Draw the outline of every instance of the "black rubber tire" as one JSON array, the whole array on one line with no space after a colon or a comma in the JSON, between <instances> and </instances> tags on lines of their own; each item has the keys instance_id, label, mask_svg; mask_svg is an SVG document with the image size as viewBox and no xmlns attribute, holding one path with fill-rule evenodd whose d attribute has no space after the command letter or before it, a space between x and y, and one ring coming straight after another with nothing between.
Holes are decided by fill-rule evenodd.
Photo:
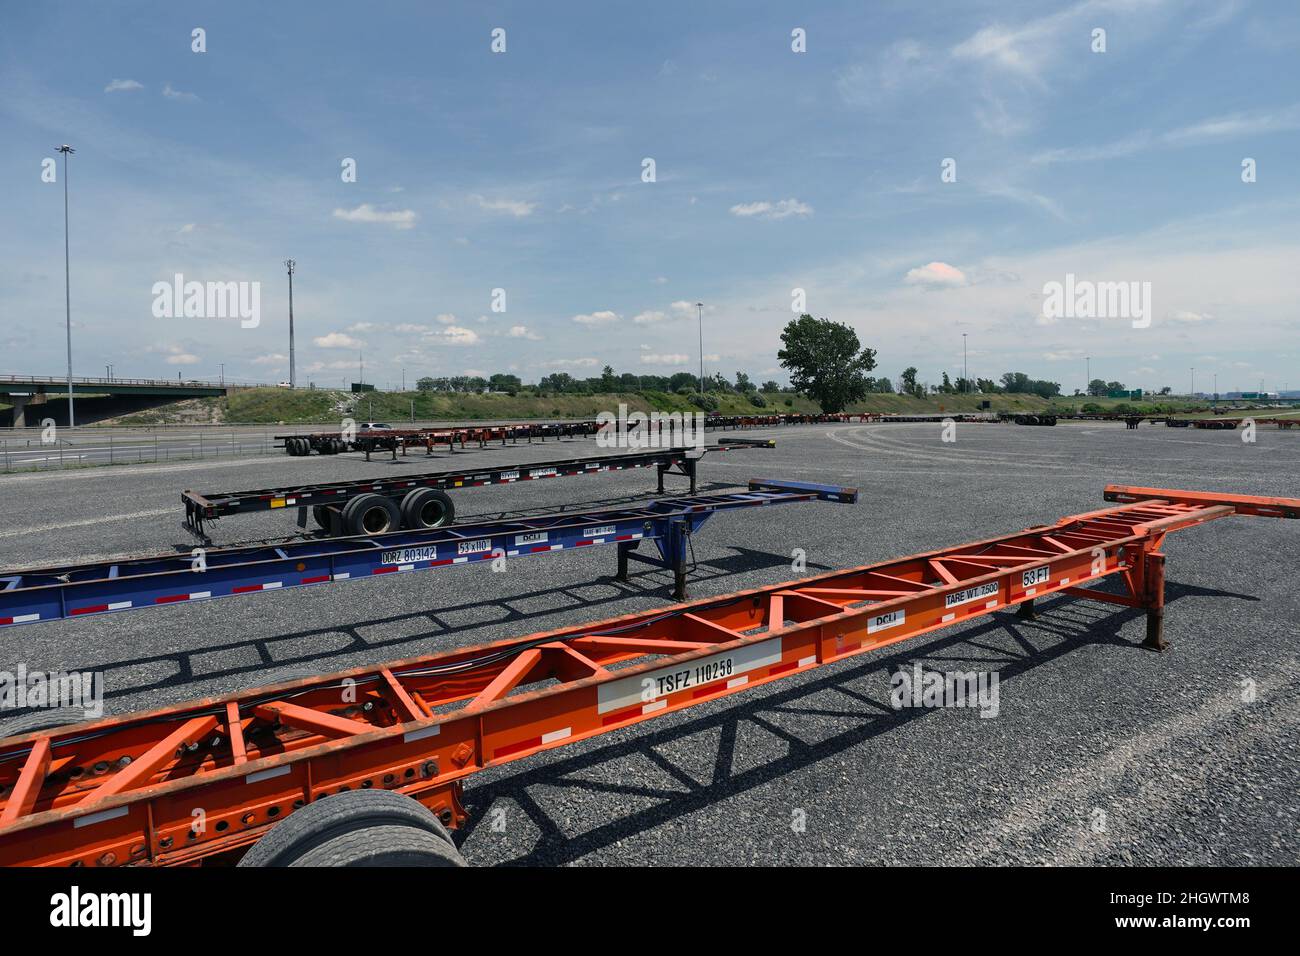
<instances>
[{"instance_id":1,"label":"black rubber tire","mask_svg":"<svg viewBox=\"0 0 1300 956\"><path fill-rule=\"evenodd\" d=\"M466 867L467 863L457 850L427 832L404 826L374 826L341 835L314 848L295 859L289 866L297 867Z\"/></svg>"},{"instance_id":2,"label":"black rubber tire","mask_svg":"<svg viewBox=\"0 0 1300 956\"><path fill-rule=\"evenodd\" d=\"M292 438L286 438L284 445L286 453L290 456L297 456L297 450L296 439Z\"/></svg>"},{"instance_id":3,"label":"black rubber tire","mask_svg":"<svg viewBox=\"0 0 1300 956\"><path fill-rule=\"evenodd\" d=\"M291 865L302 856L317 847L347 833L374 827L398 827L432 834L448 846L454 847L449 832L433 813L413 798L386 790L356 790L330 796L298 810L277 824L245 853L238 865L242 867L277 867Z\"/></svg>"},{"instance_id":4,"label":"black rubber tire","mask_svg":"<svg viewBox=\"0 0 1300 956\"><path fill-rule=\"evenodd\" d=\"M340 438L333 440L337 454L341 454L349 451L347 442Z\"/></svg>"},{"instance_id":5,"label":"black rubber tire","mask_svg":"<svg viewBox=\"0 0 1300 956\"><path fill-rule=\"evenodd\" d=\"M319 505L314 505L312 508L313 519L320 528L329 532L332 528L330 510L329 506Z\"/></svg>"},{"instance_id":6,"label":"black rubber tire","mask_svg":"<svg viewBox=\"0 0 1300 956\"><path fill-rule=\"evenodd\" d=\"M402 516L397 503L383 495L368 493L353 498L344 508L342 514L345 535L374 535L399 530L401 526Z\"/></svg>"},{"instance_id":7,"label":"black rubber tire","mask_svg":"<svg viewBox=\"0 0 1300 956\"><path fill-rule=\"evenodd\" d=\"M87 717L82 710L70 707L34 710L4 722L0 729L0 739L41 731L50 730L87 721L92 718Z\"/></svg>"},{"instance_id":8,"label":"black rubber tire","mask_svg":"<svg viewBox=\"0 0 1300 956\"><path fill-rule=\"evenodd\" d=\"M403 528L414 529L444 527L455 522L455 506L450 496L440 490L429 488L418 488L409 492L402 501L400 509Z\"/></svg>"}]
</instances>

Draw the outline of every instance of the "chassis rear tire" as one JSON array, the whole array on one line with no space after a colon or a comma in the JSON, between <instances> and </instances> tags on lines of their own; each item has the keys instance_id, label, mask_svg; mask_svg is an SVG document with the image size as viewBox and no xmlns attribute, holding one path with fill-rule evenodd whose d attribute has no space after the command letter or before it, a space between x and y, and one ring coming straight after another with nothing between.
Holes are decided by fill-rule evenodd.
<instances>
[{"instance_id":1,"label":"chassis rear tire","mask_svg":"<svg viewBox=\"0 0 1300 956\"><path fill-rule=\"evenodd\" d=\"M317 848L347 834L374 829L402 829L425 833L455 852L450 834L434 814L416 800L395 792L380 790L356 790L331 796L300 809L275 826L246 852L238 865L242 867L277 867L293 865L302 857Z\"/></svg>"},{"instance_id":2,"label":"chassis rear tire","mask_svg":"<svg viewBox=\"0 0 1300 956\"><path fill-rule=\"evenodd\" d=\"M404 826L374 826L344 834L322 844L300 856L288 865L297 867L466 867L466 862L457 850L430 833Z\"/></svg>"},{"instance_id":3,"label":"chassis rear tire","mask_svg":"<svg viewBox=\"0 0 1300 956\"><path fill-rule=\"evenodd\" d=\"M90 719L82 710L71 707L54 708L34 710L7 721L0 728L0 739L41 731L52 730L65 726L83 722Z\"/></svg>"},{"instance_id":4,"label":"chassis rear tire","mask_svg":"<svg viewBox=\"0 0 1300 956\"><path fill-rule=\"evenodd\" d=\"M396 502L382 495L370 493L361 495L351 500L343 509L342 516L345 533L349 535L377 535L397 530L401 527L402 515Z\"/></svg>"},{"instance_id":5,"label":"chassis rear tire","mask_svg":"<svg viewBox=\"0 0 1300 956\"><path fill-rule=\"evenodd\" d=\"M419 488L411 491L404 497L400 509L403 527L411 529L433 528L451 525L455 519L455 506L450 496L440 490L429 488Z\"/></svg>"}]
</instances>

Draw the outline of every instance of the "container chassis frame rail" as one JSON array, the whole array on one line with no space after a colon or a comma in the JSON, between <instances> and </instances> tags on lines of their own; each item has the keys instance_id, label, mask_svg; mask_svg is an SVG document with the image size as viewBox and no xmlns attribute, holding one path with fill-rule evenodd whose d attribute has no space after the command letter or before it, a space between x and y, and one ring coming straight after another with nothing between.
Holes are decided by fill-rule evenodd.
<instances>
[{"instance_id":1,"label":"container chassis frame rail","mask_svg":"<svg viewBox=\"0 0 1300 956\"><path fill-rule=\"evenodd\" d=\"M1104 497L1117 505L999 537L623 617L215 697L0 740L0 865L192 865L230 861L284 821L332 795L375 789L416 799L452 829L467 822L461 787L474 773L666 715L1018 605L1021 617L1033 617L1036 599L1057 593L1146 610L1146 647L1163 650L1164 539L1171 532L1235 514L1300 518L1300 500L1108 485ZM1085 586L1118 578L1122 594Z\"/></svg>"},{"instance_id":2,"label":"container chassis frame rail","mask_svg":"<svg viewBox=\"0 0 1300 956\"><path fill-rule=\"evenodd\" d=\"M733 439L696 448L681 447L496 466L469 470L452 470L404 476L292 485L245 491L223 492L182 491L181 498L185 508L184 528L206 542L205 524L234 515L282 509L296 509L298 527L306 528L308 507L335 509L363 494L375 494L400 501L422 487L442 491L471 487L492 486L549 478L598 474L655 466L658 473L657 493L664 493L664 477L669 473L689 478L689 493L696 494L698 461L705 453L776 447L773 440ZM335 535L342 533L340 528L327 527ZM441 524L449 524L454 517L454 507L451 516Z\"/></svg>"},{"instance_id":3,"label":"container chassis frame rail","mask_svg":"<svg viewBox=\"0 0 1300 956\"><path fill-rule=\"evenodd\" d=\"M748 491L650 500L622 507L542 513L436 528L341 538L289 539L176 554L116 558L80 564L0 571L0 628L306 586L352 581L383 574L433 570L487 560L540 555L598 545L617 545L619 577L626 580L628 560L647 561L674 572L674 598L685 599L690 537L719 511L821 500L849 504L857 503L857 489L801 482L753 479ZM655 543L660 558L633 554L643 541Z\"/></svg>"}]
</instances>

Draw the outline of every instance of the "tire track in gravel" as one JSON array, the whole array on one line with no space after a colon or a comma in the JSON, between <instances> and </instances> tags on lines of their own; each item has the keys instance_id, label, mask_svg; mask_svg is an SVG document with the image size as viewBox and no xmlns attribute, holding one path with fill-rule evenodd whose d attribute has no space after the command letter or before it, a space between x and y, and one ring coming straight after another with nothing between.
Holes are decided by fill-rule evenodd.
<instances>
[{"instance_id":1,"label":"tire track in gravel","mask_svg":"<svg viewBox=\"0 0 1300 956\"><path fill-rule=\"evenodd\" d=\"M1077 767L1035 784L1034 793L987 829L988 848L973 855L973 863L1041 862L1042 847L1050 845L1052 865L1086 865L1140 841L1153 820L1176 817L1187 803L1189 794L1208 790L1207 777L1223 764L1240 764L1240 756L1256 750L1267 739L1292 740L1300 722L1300 710L1293 705L1300 687L1296 660L1280 662L1288 676L1258 682L1258 704L1247 705L1228 695L1211 699L1192 712L1176 714ZM1142 773L1163 750L1190 754L1196 741L1216 740L1215 763L1186 761L1179 773L1162 776L1156 785ZM1260 718L1233 732L1222 725L1242 716L1257 707ZM1094 807L1106 811L1106 829L1099 833L1091 830L1089 816ZM1139 776L1131 794L1122 792L1131 773Z\"/></svg>"}]
</instances>

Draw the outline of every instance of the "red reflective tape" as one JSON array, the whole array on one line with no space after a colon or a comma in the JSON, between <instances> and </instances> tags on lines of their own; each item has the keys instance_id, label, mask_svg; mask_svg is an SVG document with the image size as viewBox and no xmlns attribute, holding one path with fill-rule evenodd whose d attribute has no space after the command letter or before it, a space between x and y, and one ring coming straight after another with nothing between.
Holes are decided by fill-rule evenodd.
<instances>
[{"instance_id":1,"label":"red reflective tape","mask_svg":"<svg viewBox=\"0 0 1300 956\"><path fill-rule=\"evenodd\" d=\"M397 571L397 566L386 566L372 569L371 574L383 574Z\"/></svg>"},{"instance_id":2,"label":"red reflective tape","mask_svg":"<svg viewBox=\"0 0 1300 956\"><path fill-rule=\"evenodd\" d=\"M769 675L774 676L794 669L798 667L797 661L774 665L769 668Z\"/></svg>"},{"instance_id":3,"label":"red reflective tape","mask_svg":"<svg viewBox=\"0 0 1300 956\"><path fill-rule=\"evenodd\" d=\"M429 562L429 566L440 566L449 565L453 563L453 559L442 559L438 560Z\"/></svg>"},{"instance_id":4,"label":"red reflective tape","mask_svg":"<svg viewBox=\"0 0 1300 956\"><path fill-rule=\"evenodd\" d=\"M541 746L542 742L541 736L537 736L523 741L500 748L494 749L494 758L507 756L537 747Z\"/></svg>"},{"instance_id":5,"label":"red reflective tape","mask_svg":"<svg viewBox=\"0 0 1300 956\"><path fill-rule=\"evenodd\" d=\"M155 598L155 604L163 604L189 600L189 593L181 594L161 596Z\"/></svg>"},{"instance_id":6,"label":"red reflective tape","mask_svg":"<svg viewBox=\"0 0 1300 956\"><path fill-rule=\"evenodd\" d=\"M630 534L616 536L615 540L621 541L628 540L632 540L634 536Z\"/></svg>"},{"instance_id":7,"label":"red reflective tape","mask_svg":"<svg viewBox=\"0 0 1300 956\"><path fill-rule=\"evenodd\" d=\"M549 551L551 546L549 545L538 545L540 546L535 546L530 549L530 553L536 553L540 552Z\"/></svg>"},{"instance_id":8,"label":"red reflective tape","mask_svg":"<svg viewBox=\"0 0 1300 956\"><path fill-rule=\"evenodd\" d=\"M696 689L692 694L692 699L698 699L715 693L726 688L726 684L719 683Z\"/></svg>"},{"instance_id":9,"label":"red reflective tape","mask_svg":"<svg viewBox=\"0 0 1300 956\"><path fill-rule=\"evenodd\" d=\"M593 544L593 540L587 539L589 540L580 540L575 544L578 546L584 546Z\"/></svg>"},{"instance_id":10,"label":"red reflective tape","mask_svg":"<svg viewBox=\"0 0 1300 956\"><path fill-rule=\"evenodd\" d=\"M102 612L108 610L108 604L96 605L70 609L69 614L74 615L88 613Z\"/></svg>"},{"instance_id":11,"label":"red reflective tape","mask_svg":"<svg viewBox=\"0 0 1300 956\"><path fill-rule=\"evenodd\" d=\"M642 707L638 706L630 709L606 715L602 720L602 725L606 726L636 717L641 716L643 712Z\"/></svg>"},{"instance_id":12,"label":"red reflective tape","mask_svg":"<svg viewBox=\"0 0 1300 956\"><path fill-rule=\"evenodd\" d=\"M323 575L301 578L301 584L321 583L330 580L330 575L327 574Z\"/></svg>"},{"instance_id":13,"label":"red reflective tape","mask_svg":"<svg viewBox=\"0 0 1300 956\"><path fill-rule=\"evenodd\" d=\"M263 588L261 584L254 584L256 585L237 586L233 588L231 593L245 593L262 590Z\"/></svg>"}]
</instances>

